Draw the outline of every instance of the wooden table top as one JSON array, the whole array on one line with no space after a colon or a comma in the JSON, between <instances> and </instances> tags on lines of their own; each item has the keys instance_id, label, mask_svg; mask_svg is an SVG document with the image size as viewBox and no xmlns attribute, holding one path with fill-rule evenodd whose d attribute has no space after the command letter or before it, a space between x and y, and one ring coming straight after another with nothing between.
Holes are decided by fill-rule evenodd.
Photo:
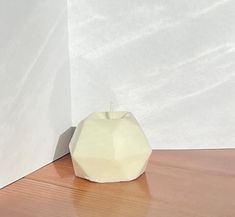
<instances>
[{"instance_id":1,"label":"wooden table top","mask_svg":"<svg viewBox=\"0 0 235 217\"><path fill-rule=\"evenodd\" d=\"M129 182L106 184L100 184L94 183L75 177L73 171L70 156L67 155L18 181L0 190L0 217L7 217L98 217L114 217L118 216L123 217L145 217L149 216L158 217L235 217L235 150L191 150L189 151L154 151L152 155L145 174L133 181Z\"/></svg>"}]
</instances>

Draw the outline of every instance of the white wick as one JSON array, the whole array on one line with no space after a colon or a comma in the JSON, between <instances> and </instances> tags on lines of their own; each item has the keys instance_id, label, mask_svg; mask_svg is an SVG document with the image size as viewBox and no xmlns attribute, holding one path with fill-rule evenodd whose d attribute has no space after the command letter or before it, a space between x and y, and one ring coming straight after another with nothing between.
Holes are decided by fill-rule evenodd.
<instances>
[{"instance_id":1,"label":"white wick","mask_svg":"<svg viewBox=\"0 0 235 217\"><path fill-rule=\"evenodd\" d=\"M114 118L112 117L113 109L113 102L111 100L110 105L110 119Z\"/></svg>"}]
</instances>

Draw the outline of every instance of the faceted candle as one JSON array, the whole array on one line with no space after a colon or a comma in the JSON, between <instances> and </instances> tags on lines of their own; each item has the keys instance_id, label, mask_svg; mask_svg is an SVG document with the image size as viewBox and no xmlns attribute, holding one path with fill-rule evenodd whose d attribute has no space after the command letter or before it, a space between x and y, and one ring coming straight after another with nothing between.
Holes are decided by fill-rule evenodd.
<instances>
[{"instance_id":1,"label":"faceted candle","mask_svg":"<svg viewBox=\"0 0 235 217\"><path fill-rule=\"evenodd\" d=\"M129 112L96 112L91 114L78 125L73 136L69 146L74 169L76 176L87 179L91 181L103 183L108 182L130 181L137 178L144 172L150 155L152 151L144 134L140 126L134 116Z\"/></svg>"}]
</instances>

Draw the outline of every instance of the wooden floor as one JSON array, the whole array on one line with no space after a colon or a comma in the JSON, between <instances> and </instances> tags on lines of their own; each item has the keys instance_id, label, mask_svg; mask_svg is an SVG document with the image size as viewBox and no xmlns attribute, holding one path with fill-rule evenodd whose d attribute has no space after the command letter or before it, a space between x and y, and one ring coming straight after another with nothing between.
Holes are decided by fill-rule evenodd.
<instances>
[{"instance_id":1,"label":"wooden floor","mask_svg":"<svg viewBox=\"0 0 235 217\"><path fill-rule=\"evenodd\" d=\"M1 190L0 191L0 217L7 217L89 217L110 217L115 216L126 217L130 216L137 217L145 217L149 216L158 217L235 217L235 150L196 150L192 151L154 151L151 157L146 173L136 180L131 182L108 184L98 184L74 177L70 156L68 155Z\"/></svg>"}]
</instances>

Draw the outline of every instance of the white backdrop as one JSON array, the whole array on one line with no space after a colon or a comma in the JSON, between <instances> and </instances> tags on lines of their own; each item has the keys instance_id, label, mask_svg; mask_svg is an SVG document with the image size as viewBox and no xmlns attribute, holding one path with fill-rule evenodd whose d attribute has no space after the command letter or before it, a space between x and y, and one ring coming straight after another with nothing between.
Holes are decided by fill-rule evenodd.
<instances>
[{"instance_id":1,"label":"white backdrop","mask_svg":"<svg viewBox=\"0 0 235 217\"><path fill-rule=\"evenodd\" d=\"M104 111L109 109L109 103L113 102L116 110L127 110L133 112L141 124L154 149L205 148L235 148L235 2L230 0L181 0L177 1L149 0L144 1L136 0L69 0L69 36L70 60L68 48L67 13L67 0L14 1L0 0L0 188L35 170L68 152L68 141L72 134L71 125L77 125L85 116L94 111Z\"/></svg>"},{"instance_id":2,"label":"white backdrop","mask_svg":"<svg viewBox=\"0 0 235 217\"><path fill-rule=\"evenodd\" d=\"M17 1L1 0L0 3L0 188L22 177L59 157L67 152L66 140L71 136L70 130L64 133L71 126L70 97L70 82L69 67L66 0L39 0L31 1L25 0Z\"/></svg>"},{"instance_id":3,"label":"white backdrop","mask_svg":"<svg viewBox=\"0 0 235 217\"><path fill-rule=\"evenodd\" d=\"M90 112L97 110L108 110L110 100L116 105L115 109L132 111L142 125L148 137L153 148L159 149L174 148L214 148L235 147L235 12L235 2L228 0L181 0L177 1L155 0L140 1L136 0L69 0L69 22L72 86L72 108L73 124L75 125Z\"/></svg>"}]
</instances>

